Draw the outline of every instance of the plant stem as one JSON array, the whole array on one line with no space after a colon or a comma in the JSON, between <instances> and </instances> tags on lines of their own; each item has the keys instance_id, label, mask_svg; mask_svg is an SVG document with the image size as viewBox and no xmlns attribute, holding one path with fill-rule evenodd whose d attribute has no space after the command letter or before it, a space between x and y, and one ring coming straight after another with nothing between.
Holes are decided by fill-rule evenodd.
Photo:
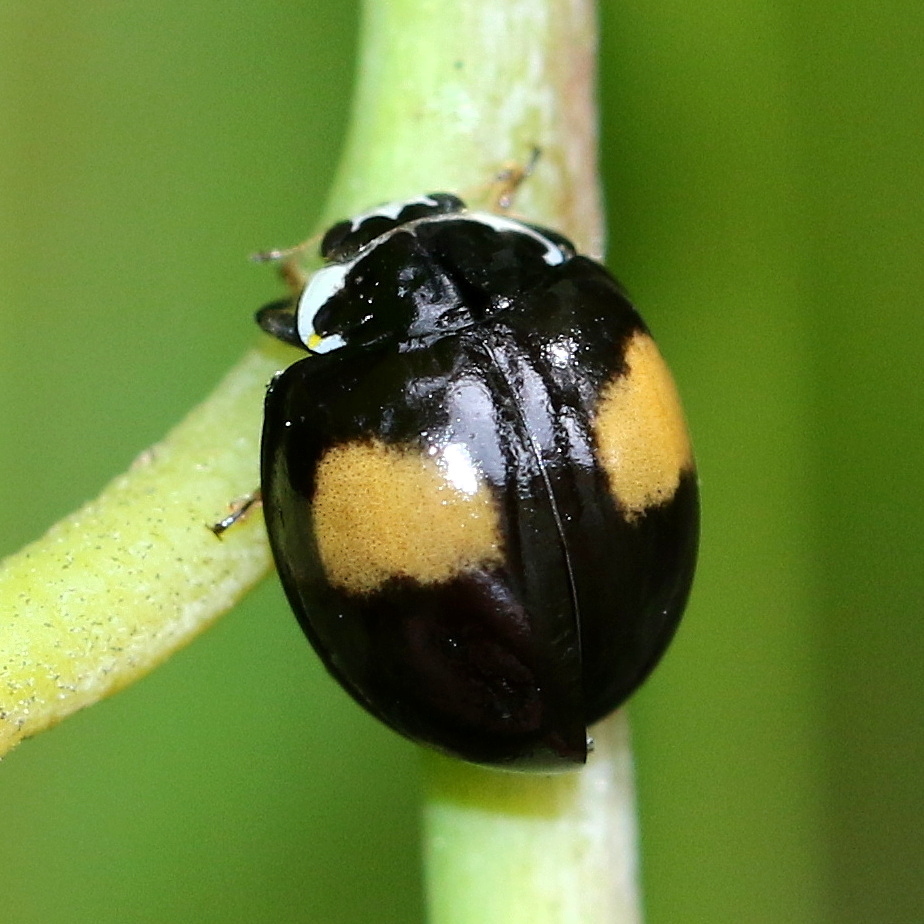
<instances>
[{"instance_id":1,"label":"plant stem","mask_svg":"<svg viewBox=\"0 0 924 924\"><path fill-rule=\"evenodd\" d=\"M54 526L44 537L2 562L0 575L0 753L139 678L209 625L265 573L270 564L261 517L251 517L221 543L205 527L225 514L228 501L256 487L261 395L270 376L283 362L280 351L268 343L244 359L209 398L159 444L142 454L129 471L112 482L99 497Z\"/></svg>"},{"instance_id":2,"label":"plant stem","mask_svg":"<svg viewBox=\"0 0 924 924\"><path fill-rule=\"evenodd\" d=\"M427 790L424 814L425 860L428 872L428 897L432 924L634 924L640 920L636 872L636 830L631 757L625 712L619 712L593 729L596 747L584 770L555 776L531 777L482 769L438 756L427 756Z\"/></svg>"},{"instance_id":3,"label":"plant stem","mask_svg":"<svg viewBox=\"0 0 924 924\"><path fill-rule=\"evenodd\" d=\"M517 196L516 211L571 235L585 252L602 254L603 229L596 159L597 123L595 91L596 26L592 0L473 0L455 5L429 0L366 0L363 7L362 39L353 119L326 216L332 220L379 202L426 190L448 189L473 199L505 162L523 163L536 145L543 151L537 171Z\"/></svg>"}]
</instances>

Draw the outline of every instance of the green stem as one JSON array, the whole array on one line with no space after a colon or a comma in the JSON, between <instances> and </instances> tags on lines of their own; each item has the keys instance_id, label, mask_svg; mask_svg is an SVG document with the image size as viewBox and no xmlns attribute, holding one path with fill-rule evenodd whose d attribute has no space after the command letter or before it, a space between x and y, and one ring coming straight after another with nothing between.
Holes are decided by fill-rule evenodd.
<instances>
[{"instance_id":1,"label":"green stem","mask_svg":"<svg viewBox=\"0 0 924 924\"><path fill-rule=\"evenodd\" d=\"M261 517L251 517L220 543L205 526L226 513L228 501L256 487L261 397L269 377L282 363L281 352L268 343L242 360L212 395L159 444L142 454L128 472L114 480L99 497L54 526L44 537L2 562L0 575L0 753L139 678L209 625L268 570L269 559Z\"/></svg>"},{"instance_id":2,"label":"green stem","mask_svg":"<svg viewBox=\"0 0 924 924\"><path fill-rule=\"evenodd\" d=\"M228 609L270 567L261 517L252 517L218 542L204 526L222 515L227 502L256 486L260 415L265 382L289 360L284 349L266 342L239 363L210 398L98 498L0 567L0 752L140 677ZM325 218L336 218L398 196L443 188L476 199L502 163L524 160L535 145L543 150L537 169L518 197L516 212L563 230L587 252L601 254L603 237L596 167L595 22L590 0L473 0L455 5L428 0L369 0L364 4L362 49L353 123ZM427 848L431 908L435 922L636 922L632 787L627 737L621 716L596 731L599 746L586 771L559 777L534 778L497 774L437 758L428 759Z\"/></svg>"},{"instance_id":3,"label":"green stem","mask_svg":"<svg viewBox=\"0 0 924 924\"><path fill-rule=\"evenodd\" d=\"M427 796L424 813L425 857L428 873L428 895L432 924L636 924L640 919L636 871L636 834L631 757L625 713L619 712L593 729L596 747L584 770L551 777L530 777L487 770L437 756L427 757Z\"/></svg>"},{"instance_id":4,"label":"green stem","mask_svg":"<svg viewBox=\"0 0 924 924\"><path fill-rule=\"evenodd\" d=\"M475 0L453 4L428 0L366 0L363 7L362 39L354 119L325 217L336 218L378 202L425 190L448 189L474 199L503 162L523 163L535 145L543 150L537 171L517 196L516 211L552 225L573 236L585 252L601 254L603 232L596 158L597 122L595 91L596 26L592 0Z\"/></svg>"}]
</instances>

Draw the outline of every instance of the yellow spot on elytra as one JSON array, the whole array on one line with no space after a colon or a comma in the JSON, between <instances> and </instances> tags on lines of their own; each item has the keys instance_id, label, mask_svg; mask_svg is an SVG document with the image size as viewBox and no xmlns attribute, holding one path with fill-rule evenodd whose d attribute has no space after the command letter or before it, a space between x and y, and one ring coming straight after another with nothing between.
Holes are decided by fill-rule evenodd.
<instances>
[{"instance_id":1,"label":"yellow spot on elytra","mask_svg":"<svg viewBox=\"0 0 924 924\"><path fill-rule=\"evenodd\" d=\"M610 487L630 521L639 517L648 508L670 500L676 492L682 472L693 469L692 450L680 400L672 376L657 347L649 335L640 332L633 335L626 348L625 358L627 370L604 388L597 410L594 426L600 462L608 478Z\"/></svg>"},{"instance_id":2,"label":"yellow spot on elytra","mask_svg":"<svg viewBox=\"0 0 924 924\"><path fill-rule=\"evenodd\" d=\"M463 480L458 477L458 452L445 456L442 450L427 458L414 448L388 445L375 441L335 446L324 454L317 468L316 490L312 505L316 540L328 580L334 585L353 593L369 593L393 577L406 576L425 584L440 582L471 568L500 563L502 554L498 515L493 498L474 466ZM453 473L445 462L451 458L456 477L448 478Z\"/></svg>"}]
</instances>

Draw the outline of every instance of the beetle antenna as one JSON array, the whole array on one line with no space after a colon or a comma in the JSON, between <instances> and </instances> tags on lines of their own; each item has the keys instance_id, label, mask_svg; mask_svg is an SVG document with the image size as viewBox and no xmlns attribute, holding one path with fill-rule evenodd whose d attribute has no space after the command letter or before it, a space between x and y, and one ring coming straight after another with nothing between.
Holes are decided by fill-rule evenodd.
<instances>
[{"instance_id":1,"label":"beetle antenna","mask_svg":"<svg viewBox=\"0 0 924 924\"><path fill-rule=\"evenodd\" d=\"M280 266L280 274L286 284L293 293L297 295L304 288L309 275L298 264L296 258L310 248L315 247L321 238L322 234L316 234L297 244L288 248L274 249L257 252L250 255L249 260L258 263L267 263L278 262Z\"/></svg>"},{"instance_id":2,"label":"beetle antenna","mask_svg":"<svg viewBox=\"0 0 924 924\"><path fill-rule=\"evenodd\" d=\"M302 253L306 250L316 245L323 236L319 233L313 235L301 242L292 246L286 248L270 249L263 251L259 251L250 255L249 259L254 262L260 263L275 262L288 259Z\"/></svg>"},{"instance_id":3,"label":"beetle antenna","mask_svg":"<svg viewBox=\"0 0 924 924\"><path fill-rule=\"evenodd\" d=\"M510 164L497 174L494 181L496 189L495 200L495 207L499 210L506 210L511 207L516 193L527 178L531 176L541 155L541 147L533 145L530 155L525 164Z\"/></svg>"}]
</instances>

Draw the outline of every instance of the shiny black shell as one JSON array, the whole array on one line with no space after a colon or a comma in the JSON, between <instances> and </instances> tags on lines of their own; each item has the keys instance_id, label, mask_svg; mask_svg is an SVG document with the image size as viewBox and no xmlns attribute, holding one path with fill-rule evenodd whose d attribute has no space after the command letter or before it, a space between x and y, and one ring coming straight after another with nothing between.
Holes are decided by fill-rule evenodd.
<instances>
[{"instance_id":1,"label":"shiny black shell","mask_svg":"<svg viewBox=\"0 0 924 924\"><path fill-rule=\"evenodd\" d=\"M698 481L674 385L642 320L610 274L555 232L467 211L459 200L446 196L414 200L414 211L383 210L331 228L321 253L337 268L337 280L311 308L271 305L257 316L263 328L296 343L299 311L311 311L313 342L336 342L338 348L294 362L273 380L266 398L261 484L265 517L275 562L291 607L328 670L361 705L403 735L463 759L513 769L552 771L579 765L587 759L587 727L621 705L653 668L675 632L690 590L698 540Z\"/></svg>"}]
</instances>

